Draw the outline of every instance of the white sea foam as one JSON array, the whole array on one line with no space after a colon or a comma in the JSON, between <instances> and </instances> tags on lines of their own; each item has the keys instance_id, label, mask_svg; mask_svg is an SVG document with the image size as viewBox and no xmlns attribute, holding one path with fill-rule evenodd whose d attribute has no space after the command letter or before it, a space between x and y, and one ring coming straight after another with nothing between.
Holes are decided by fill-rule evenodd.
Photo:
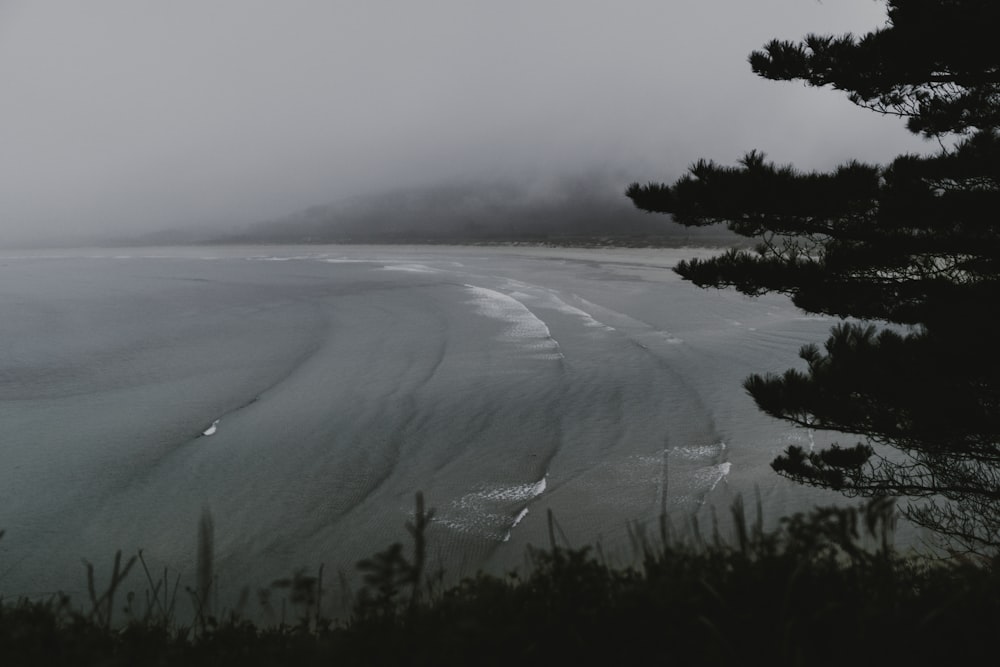
<instances>
[{"instance_id":1,"label":"white sea foam","mask_svg":"<svg viewBox=\"0 0 1000 667\"><path fill-rule=\"evenodd\" d=\"M552 300L553 308L562 313L580 318L587 327L599 328L606 331L615 331L614 328L598 320L589 313L581 309L571 305L559 298L553 295Z\"/></svg>"},{"instance_id":2,"label":"white sea foam","mask_svg":"<svg viewBox=\"0 0 1000 667\"><path fill-rule=\"evenodd\" d=\"M478 313L486 317L506 323L507 327L500 336L501 340L518 344L533 352L533 357L541 359L563 359L557 340L553 339L547 325L522 303L513 297L498 291L466 284L466 288L474 297L468 302L475 306Z\"/></svg>"},{"instance_id":3,"label":"white sea foam","mask_svg":"<svg viewBox=\"0 0 1000 667\"><path fill-rule=\"evenodd\" d=\"M580 308L571 305L557 295L555 291L527 284L519 281L509 279L505 281L506 287L511 290L508 295L520 301L531 301L540 306L581 319L586 327L599 328L606 331L614 331L614 328L598 320L590 313ZM574 299L587 303L582 299L574 295Z\"/></svg>"},{"instance_id":4,"label":"white sea foam","mask_svg":"<svg viewBox=\"0 0 1000 667\"><path fill-rule=\"evenodd\" d=\"M388 271L393 271L419 273L436 273L439 271L423 264L406 263L404 264L389 264L382 267L383 270Z\"/></svg>"},{"instance_id":5,"label":"white sea foam","mask_svg":"<svg viewBox=\"0 0 1000 667\"><path fill-rule=\"evenodd\" d=\"M513 530L523 519L529 512L528 507L524 507L517 515L514 519L510 527L505 535L503 539L504 542L508 542L511 536Z\"/></svg>"},{"instance_id":6,"label":"white sea foam","mask_svg":"<svg viewBox=\"0 0 1000 667\"><path fill-rule=\"evenodd\" d=\"M729 475L731 468L731 462L724 462L719 464L700 469L694 472L693 476L696 482L706 487L708 492L714 491L718 484Z\"/></svg>"},{"instance_id":7,"label":"white sea foam","mask_svg":"<svg viewBox=\"0 0 1000 667\"><path fill-rule=\"evenodd\" d=\"M301 261L330 261L317 254L307 254L305 255L258 255L245 257L246 260L255 261L278 262Z\"/></svg>"},{"instance_id":8,"label":"white sea foam","mask_svg":"<svg viewBox=\"0 0 1000 667\"><path fill-rule=\"evenodd\" d=\"M785 443L801 447L804 443L808 448L809 453L815 451L816 443L814 429L807 428L803 430L797 429L786 432L781 438Z\"/></svg>"},{"instance_id":9,"label":"white sea foam","mask_svg":"<svg viewBox=\"0 0 1000 667\"><path fill-rule=\"evenodd\" d=\"M507 289L514 290L527 290L533 287L527 283L513 279L507 278L504 280L504 284Z\"/></svg>"},{"instance_id":10,"label":"white sea foam","mask_svg":"<svg viewBox=\"0 0 1000 667\"><path fill-rule=\"evenodd\" d=\"M502 542L508 541L512 531L528 513L528 503L542 495L547 487L546 476L538 481L524 484L484 487L454 500L450 505L435 521L456 531Z\"/></svg>"},{"instance_id":11,"label":"white sea foam","mask_svg":"<svg viewBox=\"0 0 1000 667\"><path fill-rule=\"evenodd\" d=\"M674 448L671 453L684 459L693 460L712 458L719 456L726 448L726 442L721 441L708 445L699 445Z\"/></svg>"},{"instance_id":12,"label":"white sea foam","mask_svg":"<svg viewBox=\"0 0 1000 667\"><path fill-rule=\"evenodd\" d=\"M547 478L544 477L538 481L533 483L502 487L497 487L482 491L481 496L486 499L502 501L523 501L533 499L541 495L547 489Z\"/></svg>"}]
</instances>

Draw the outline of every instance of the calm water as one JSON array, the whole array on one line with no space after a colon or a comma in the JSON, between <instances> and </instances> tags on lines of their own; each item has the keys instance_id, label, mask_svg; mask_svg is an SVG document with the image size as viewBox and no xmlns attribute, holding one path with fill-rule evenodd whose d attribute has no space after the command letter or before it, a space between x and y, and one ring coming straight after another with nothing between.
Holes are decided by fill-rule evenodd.
<instances>
[{"instance_id":1,"label":"calm water","mask_svg":"<svg viewBox=\"0 0 1000 667\"><path fill-rule=\"evenodd\" d=\"M760 415L739 384L745 375L795 366L799 345L823 340L831 321L803 316L782 298L747 299L735 293L701 290L679 280L668 268L695 250L580 251L543 249L314 247L86 251L0 258L0 529L0 589L6 596L82 588L84 557L106 570L115 550L143 550L151 564L192 575L197 519L205 507L213 514L222 588L263 584L300 566L352 569L356 560L403 538L415 491L422 490L437 513L430 536L431 554L455 576L519 566L527 544L547 544L547 509L572 545L601 540L607 552L628 560L627 524L653 521L663 507L679 522L759 488L770 517L829 497L776 479L767 464L787 443L809 443L811 435Z\"/></svg>"}]
</instances>

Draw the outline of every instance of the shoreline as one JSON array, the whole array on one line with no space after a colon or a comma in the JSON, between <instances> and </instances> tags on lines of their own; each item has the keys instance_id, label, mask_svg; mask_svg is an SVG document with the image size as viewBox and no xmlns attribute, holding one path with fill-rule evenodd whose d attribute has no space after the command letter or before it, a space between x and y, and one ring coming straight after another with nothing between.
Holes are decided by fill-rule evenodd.
<instances>
[{"instance_id":1,"label":"shoreline","mask_svg":"<svg viewBox=\"0 0 1000 667\"><path fill-rule=\"evenodd\" d=\"M609 262L619 264L636 264L649 267L670 268L680 259L713 256L732 247L697 245L662 246L573 245L519 242L465 244L427 243L402 244L252 244L121 246L86 246L67 248L0 249L0 260L39 259L261 259L266 256L290 260L322 259L346 253L368 253L393 257L409 254L431 254L438 252L465 254L484 252L515 257Z\"/></svg>"}]
</instances>

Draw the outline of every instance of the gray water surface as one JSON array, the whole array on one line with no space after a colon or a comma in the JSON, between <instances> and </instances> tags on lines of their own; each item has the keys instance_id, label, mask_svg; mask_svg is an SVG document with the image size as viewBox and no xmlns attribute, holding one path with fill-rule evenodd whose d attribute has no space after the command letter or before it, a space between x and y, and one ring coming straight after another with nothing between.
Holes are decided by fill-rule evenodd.
<instances>
[{"instance_id":1,"label":"gray water surface","mask_svg":"<svg viewBox=\"0 0 1000 667\"><path fill-rule=\"evenodd\" d=\"M804 316L780 296L751 300L731 292L702 290L680 280L668 267L699 250L594 251L508 248L313 247L87 251L0 257L0 498L0 591L7 597L83 588L82 557L108 568L114 552L143 550L151 564L192 576L198 516L208 507L215 520L217 568L223 590L262 585L301 566L352 569L355 561L401 539L418 490L437 511L429 536L432 557L455 577L516 567L523 562L526 544L547 545L549 509L566 541L577 547L599 539L607 553L627 561L629 522L653 524L664 508L678 524L759 488L769 519L831 497L781 481L767 465L788 443L811 444L812 435L761 415L740 387L745 375L794 367L800 345L824 340L832 320Z\"/></svg>"}]
</instances>

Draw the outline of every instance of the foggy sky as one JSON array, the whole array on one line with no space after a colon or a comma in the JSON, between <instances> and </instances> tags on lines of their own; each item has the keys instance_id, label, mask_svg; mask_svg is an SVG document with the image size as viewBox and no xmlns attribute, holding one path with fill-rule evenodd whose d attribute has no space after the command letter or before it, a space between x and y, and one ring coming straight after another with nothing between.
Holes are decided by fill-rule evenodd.
<instances>
[{"instance_id":1,"label":"foggy sky","mask_svg":"<svg viewBox=\"0 0 1000 667\"><path fill-rule=\"evenodd\" d=\"M0 245L34 235L60 238L84 233L244 223L281 216L301 208L388 189L464 181L509 180L540 191L566 174L605 171L622 181L671 180L700 156L730 163L753 147L803 168L827 168L852 157L883 163L901 152L933 149L904 130L902 122L853 107L841 93L758 79L751 73L745 57L773 37L798 39L808 32L862 32L884 23L884 5L874 0L467 0L64 0L0 0Z\"/></svg>"}]
</instances>

